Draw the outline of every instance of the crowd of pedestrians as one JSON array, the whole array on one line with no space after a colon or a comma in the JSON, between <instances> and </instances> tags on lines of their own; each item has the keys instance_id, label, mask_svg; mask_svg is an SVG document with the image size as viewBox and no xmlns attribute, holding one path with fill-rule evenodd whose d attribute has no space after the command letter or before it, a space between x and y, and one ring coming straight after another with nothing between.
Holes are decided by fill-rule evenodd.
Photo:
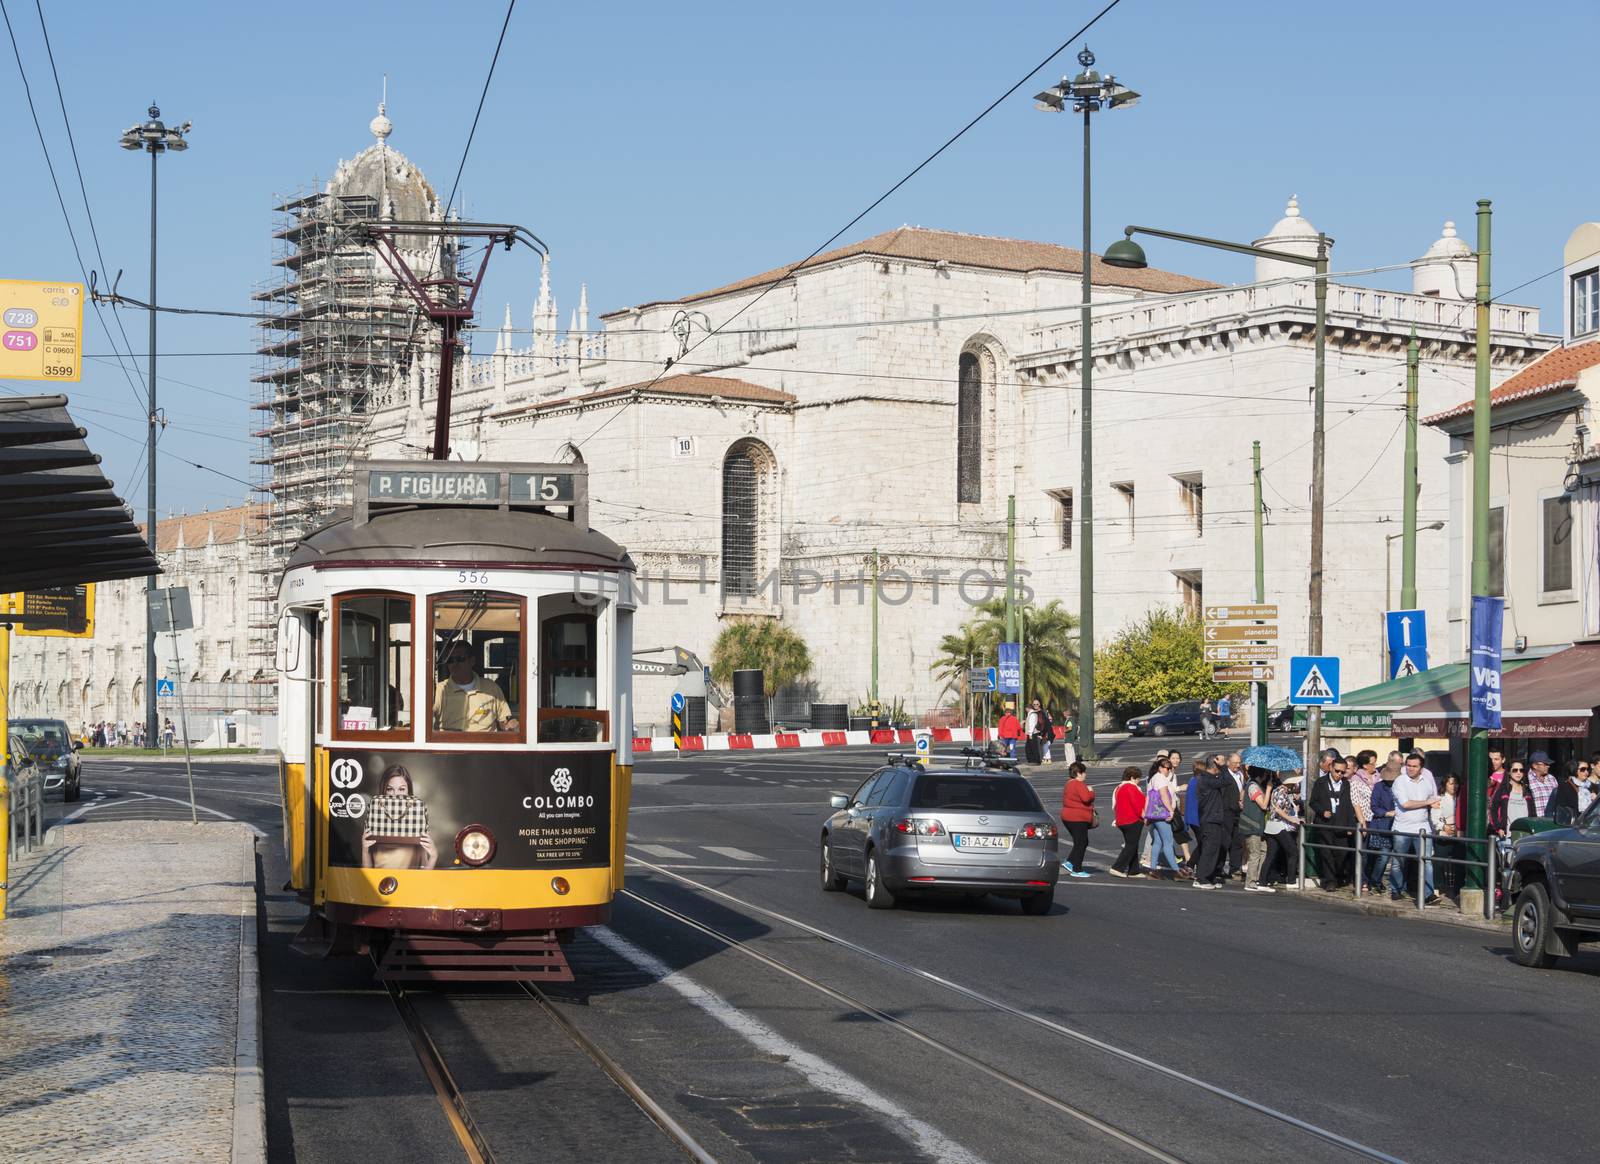
<instances>
[{"instance_id":1,"label":"crowd of pedestrians","mask_svg":"<svg viewBox=\"0 0 1600 1164\"><path fill-rule=\"evenodd\" d=\"M121 747L146 748L146 729L143 722L128 723L125 719L116 721L99 721L91 725L86 721L80 721L80 728L77 737L84 747L100 748ZM166 718L156 745L171 749L175 744L176 730L171 719Z\"/></svg>"},{"instance_id":2,"label":"crowd of pedestrians","mask_svg":"<svg viewBox=\"0 0 1600 1164\"><path fill-rule=\"evenodd\" d=\"M1435 905L1460 891L1463 867L1450 861L1465 857L1466 803L1457 774L1433 775L1422 753L1391 751L1381 764L1373 749L1344 756L1331 747L1322 751L1308 789L1300 772L1280 773L1245 766L1240 752L1210 754L1192 762L1184 773L1179 751L1160 751L1147 769L1127 766L1111 795L1111 820L1121 837L1120 850L1107 871L1113 877L1185 880L1200 889L1213 889L1236 879L1250 892L1271 893L1282 887L1301 888L1302 858L1308 883L1334 893L1354 886L1359 878L1366 889L1401 901L1420 892L1424 904ZM1575 817L1600 797L1600 756L1576 762L1564 780L1553 775L1550 757L1540 750L1509 762L1498 750L1490 755L1489 833L1503 840L1516 819L1552 815L1564 807ZM1088 784L1086 766L1074 761L1063 793L1061 819L1072 842L1064 867L1069 877L1084 878L1089 832L1100 823L1096 790Z\"/></svg>"}]
</instances>

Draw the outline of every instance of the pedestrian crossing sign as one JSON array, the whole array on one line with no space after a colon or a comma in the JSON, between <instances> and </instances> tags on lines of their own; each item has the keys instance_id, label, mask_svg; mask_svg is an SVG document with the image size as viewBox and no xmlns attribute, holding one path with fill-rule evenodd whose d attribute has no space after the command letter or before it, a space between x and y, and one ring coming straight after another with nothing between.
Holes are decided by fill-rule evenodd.
<instances>
[{"instance_id":1,"label":"pedestrian crossing sign","mask_svg":"<svg viewBox=\"0 0 1600 1164\"><path fill-rule=\"evenodd\" d=\"M1325 706L1338 704L1340 700L1340 658L1333 656L1295 656L1290 658L1289 687L1289 703L1298 706Z\"/></svg>"}]
</instances>

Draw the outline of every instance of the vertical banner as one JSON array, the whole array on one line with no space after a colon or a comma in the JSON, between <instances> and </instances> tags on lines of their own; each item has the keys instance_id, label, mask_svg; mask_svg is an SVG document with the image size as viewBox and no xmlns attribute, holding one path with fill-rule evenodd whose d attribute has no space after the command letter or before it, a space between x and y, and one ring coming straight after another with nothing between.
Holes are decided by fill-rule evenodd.
<instances>
[{"instance_id":1,"label":"vertical banner","mask_svg":"<svg viewBox=\"0 0 1600 1164\"><path fill-rule=\"evenodd\" d=\"M1002 693L1019 694L1021 677L1021 643L1003 642L999 644L998 691Z\"/></svg>"},{"instance_id":2,"label":"vertical banner","mask_svg":"<svg viewBox=\"0 0 1600 1164\"><path fill-rule=\"evenodd\" d=\"M1500 730L1502 725L1501 674L1502 627L1504 598L1474 595L1472 599L1470 660L1471 674L1471 722L1474 729Z\"/></svg>"}]
</instances>

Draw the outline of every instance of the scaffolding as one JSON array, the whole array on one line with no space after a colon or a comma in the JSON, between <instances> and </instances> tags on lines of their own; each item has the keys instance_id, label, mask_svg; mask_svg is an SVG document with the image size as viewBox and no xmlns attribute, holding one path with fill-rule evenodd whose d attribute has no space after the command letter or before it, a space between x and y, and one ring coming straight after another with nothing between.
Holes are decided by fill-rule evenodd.
<instances>
[{"instance_id":1,"label":"scaffolding","mask_svg":"<svg viewBox=\"0 0 1600 1164\"><path fill-rule=\"evenodd\" d=\"M310 192L278 203L272 262L279 274L252 295L263 311L255 383L256 487L263 497L263 513L252 549L251 651L255 657L271 661L274 649L277 589L283 566L298 541L350 503L349 463L366 449L372 419L378 411L404 402L396 398L431 341L433 329L372 248L356 235L361 224L380 219L380 199L369 195ZM433 258L454 270L455 252L449 246L434 250ZM276 681L269 662L256 673L261 682Z\"/></svg>"}]
</instances>

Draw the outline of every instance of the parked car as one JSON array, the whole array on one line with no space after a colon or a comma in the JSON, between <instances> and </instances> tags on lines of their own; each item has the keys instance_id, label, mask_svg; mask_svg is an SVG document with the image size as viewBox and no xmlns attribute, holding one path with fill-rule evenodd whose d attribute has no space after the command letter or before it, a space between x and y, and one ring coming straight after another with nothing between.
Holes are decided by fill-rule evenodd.
<instances>
[{"instance_id":1,"label":"parked car","mask_svg":"<svg viewBox=\"0 0 1600 1164\"><path fill-rule=\"evenodd\" d=\"M1503 883L1508 901L1514 899L1512 914L1513 957L1522 965L1538 968L1550 967L1559 957L1574 956L1580 943L1600 941L1600 801L1594 802L1574 820L1568 807L1557 808L1553 820L1515 821L1527 829L1514 829L1515 839L1505 864Z\"/></svg>"},{"instance_id":2,"label":"parked car","mask_svg":"<svg viewBox=\"0 0 1600 1164\"><path fill-rule=\"evenodd\" d=\"M65 722L57 719L28 718L10 720L10 729L14 738L20 739L44 777L46 791L62 790L64 801L77 802L81 796L81 760L77 753L82 744L73 738Z\"/></svg>"},{"instance_id":3,"label":"parked car","mask_svg":"<svg viewBox=\"0 0 1600 1164\"><path fill-rule=\"evenodd\" d=\"M1287 700L1283 700L1268 709L1267 722L1269 731L1278 732L1289 732L1297 730L1304 730L1305 722L1304 709L1289 704Z\"/></svg>"},{"instance_id":4,"label":"parked car","mask_svg":"<svg viewBox=\"0 0 1600 1164\"><path fill-rule=\"evenodd\" d=\"M1159 737L1174 734L1200 734L1202 730L1201 701L1179 701L1165 704L1145 715L1133 717L1127 721L1127 729L1132 736L1150 735Z\"/></svg>"},{"instance_id":5,"label":"parked car","mask_svg":"<svg viewBox=\"0 0 1600 1164\"><path fill-rule=\"evenodd\" d=\"M852 795L832 795L833 814L822 824L820 847L821 887L826 891L843 891L851 879L862 880L869 908L891 909L899 897L916 893L955 893L976 901L988 894L1020 899L1024 913L1041 916L1050 910L1060 870L1057 823L1013 762L979 756L974 767L923 769L908 757L891 757L889 764L870 775Z\"/></svg>"}]
</instances>

